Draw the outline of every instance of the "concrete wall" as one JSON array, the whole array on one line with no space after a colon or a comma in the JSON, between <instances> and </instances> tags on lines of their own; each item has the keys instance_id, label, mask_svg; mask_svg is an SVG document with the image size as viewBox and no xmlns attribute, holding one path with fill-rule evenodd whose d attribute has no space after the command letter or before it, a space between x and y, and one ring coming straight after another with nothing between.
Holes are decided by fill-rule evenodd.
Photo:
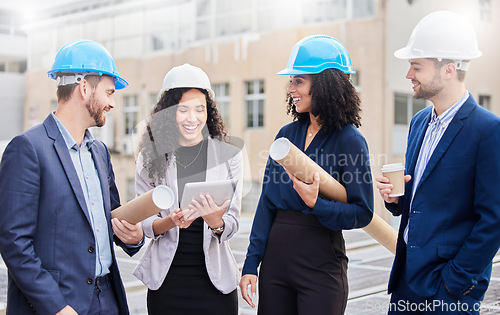
<instances>
[{"instance_id":1,"label":"concrete wall","mask_svg":"<svg viewBox=\"0 0 500 315\"><path fill-rule=\"evenodd\" d=\"M24 75L19 73L0 72L0 113L1 111L0 120L0 140L9 140L23 130L24 95Z\"/></svg>"}]
</instances>

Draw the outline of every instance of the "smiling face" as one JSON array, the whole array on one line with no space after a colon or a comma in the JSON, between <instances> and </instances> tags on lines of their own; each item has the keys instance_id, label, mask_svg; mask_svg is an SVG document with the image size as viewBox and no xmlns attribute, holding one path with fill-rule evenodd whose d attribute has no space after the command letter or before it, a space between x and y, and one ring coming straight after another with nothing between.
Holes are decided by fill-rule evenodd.
<instances>
[{"instance_id":1,"label":"smiling face","mask_svg":"<svg viewBox=\"0 0 500 315\"><path fill-rule=\"evenodd\" d=\"M411 80L413 87L414 93L413 97L419 99L431 100L443 90L444 86L439 67L437 69L435 62L432 60L424 58L417 59L413 59L409 60L410 64L410 68L407 74L406 78Z\"/></svg>"},{"instance_id":2,"label":"smiling face","mask_svg":"<svg viewBox=\"0 0 500 315\"><path fill-rule=\"evenodd\" d=\"M115 106L114 97L115 87L114 78L107 76L103 76L93 91L85 105L88 112L92 120L92 126L102 127L106 121L106 113L110 111Z\"/></svg>"},{"instance_id":3,"label":"smiling face","mask_svg":"<svg viewBox=\"0 0 500 315\"><path fill-rule=\"evenodd\" d=\"M298 113L307 113L311 111L311 104L312 96L310 92L312 80L310 75L292 75L290 78L290 82L287 91L289 95L291 95L294 104Z\"/></svg>"},{"instance_id":4,"label":"smiling face","mask_svg":"<svg viewBox=\"0 0 500 315\"><path fill-rule=\"evenodd\" d=\"M202 131L206 124L207 120L207 104L205 95L200 91L196 89L191 89L183 94L181 99L180 99L176 114L176 122L178 127L179 137L179 144L183 146L193 146L203 140L203 136Z\"/></svg>"}]
</instances>

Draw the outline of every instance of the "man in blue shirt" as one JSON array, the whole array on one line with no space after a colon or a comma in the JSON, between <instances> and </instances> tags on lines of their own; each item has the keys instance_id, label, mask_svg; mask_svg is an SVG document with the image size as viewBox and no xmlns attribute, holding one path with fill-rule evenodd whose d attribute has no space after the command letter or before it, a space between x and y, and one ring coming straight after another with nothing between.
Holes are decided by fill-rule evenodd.
<instances>
[{"instance_id":1,"label":"man in blue shirt","mask_svg":"<svg viewBox=\"0 0 500 315\"><path fill-rule=\"evenodd\" d=\"M119 76L111 55L98 43L85 40L70 42L60 50L48 75L57 81L58 108L43 123L28 130L15 137L6 148L0 166L0 250L8 270L7 314L128 314L128 307L113 248L113 227L118 237L114 241L132 256L142 246L143 234L140 226L113 219L113 226L110 217L111 210L119 206L119 196L114 180L109 151L103 143L94 139L88 130L89 126L104 126L107 114L115 105L113 97L115 89L125 88L129 84Z\"/></svg>"},{"instance_id":2,"label":"man in blue shirt","mask_svg":"<svg viewBox=\"0 0 500 315\"><path fill-rule=\"evenodd\" d=\"M413 83L414 97L431 101L433 105L422 110L413 117L410 127L406 155L406 181L404 197L388 197L393 187L384 176L377 176L377 187L389 210L395 215L402 215L395 258L390 277L388 290L392 295L388 314L454 314L458 313L479 314L480 304L488 287L492 268L492 260L500 246L500 168L500 118L479 106L466 89L464 82L470 60L481 56L473 28L465 19L454 13L441 11L432 13L423 18L414 29L407 46L395 52L397 58L409 60L410 68L406 77Z\"/></svg>"}]
</instances>

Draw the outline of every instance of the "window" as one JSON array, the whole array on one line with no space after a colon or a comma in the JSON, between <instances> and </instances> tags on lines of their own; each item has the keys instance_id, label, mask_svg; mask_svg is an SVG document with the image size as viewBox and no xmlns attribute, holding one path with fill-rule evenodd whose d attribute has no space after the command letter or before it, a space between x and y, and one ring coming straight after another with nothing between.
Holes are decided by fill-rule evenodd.
<instances>
[{"instance_id":1,"label":"window","mask_svg":"<svg viewBox=\"0 0 500 315\"><path fill-rule=\"evenodd\" d=\"M408 125L414 115L419 111L425 108L426 104L425 100L421 99L415 99L410 95L398 93L395 93L394 100L395 98L395 110L394 123L397 124Z\"/></svg>"},{"instance_id":2,"label":"window","mask_svg":"<svg viewBox=\"0 0 500 315\"><path fill-rule=\"evenodd\" d=\"M408 128L410 122L413 116L419 111L426 107L426 101L422 99L414 99L411 94L395 93L394 96L394 118L393 141L393 153L398 154L404 154L406 143Z\"/></svg>"},{"instance_id":3,"label":"window","mask_svg":"<svg viewBox=\"0 0 500 315\"><path fill-rule=\"evenodd\" d=\"M254 81L250 81L245 83L246 87L245 92L245 100L247 108L247 128L262 127L264 124L264 101L265 97L264 90L264 80L256 80Z\"/></svg>"},{"instance_id":4,"label":"window","mask_svg":"<svg viewBox=\"0 0 500 315\"><path fill-rule=\"evenodd\" d=\"M352 2L352 17L355 18L361 18L365 17L374 16L375 12L375 4L373 0L351 0Z\"/></svg>"},{"instance_id":5,"label":"window","mask_svg":"<svg viewBox=\"0 0 500 315\"><path fill-rule=\"evenodd\" d=\"M479 5L480 17L481 21L488 22L491 20L490 14L491 10L491 3L490 5L491 0L479 0Z\"/></svg>"},{"instance_id":6,"label":"window","mask_svg":"<svg viewBox=\"0 0 500 315\"><path fill-rule=\"evenodd\" d=\"M360 72L359 70L355 70L356 73L352 74L350 74L350 79L352 84L355 88L358 93L361 92L360 81Z\"/></svg>"},{"instance_id":7,"label":"window","mask_svg":"<svg viewBox=\"0 0 500 315\"><path fill-rule=\"evenodd\" d=\"M130 95L124 97L124 129L125 135L132 135L135 127L138 122L138 111L139 113L138 99L137 95Z\"/></svg>"},{"instance_id":8,"label":"window","mask_svg":"<svg viewBox=\"0 0 500 315\"><path fill-rule=\"evenodd\" d=\"M158 93L150 93L150 112L152 112L158 101Z\"/></svg>"},{"instance_id":9,"label":"window","mask_svg":"<svg viewBox=\"0 0 500 315\"><path fill-rule=\"evenodd\" d=\"M252 30L253 20L253 2L247 0L243 1L225 0L217 0L215 7L215 31L217 36L224 36L228 35L248 32Z\"/></svg>"},{"instance_id":10,"label":"window","mask_svg":"<svg viewBox=\"0 0 500 315\"><path fill-rule=\"evenodd\" d=\"M479 105L480 105L485 108L489 110L491 110L490 105L491 107L491 96L489 95L479 95L479 99L478 101Z\"/></svg>"},{"instance_id":11,"label":"window","mask_svg":"<svg viewBox=\"0 0 500 315\"><path fill-rule=\"evenodd\" d=\"M224 83L220 84L215 84L214 87L215 99L217 108L223 120L223 121L227 128L230 128L230 105L231 101L230 94L230 88L229 83Z\"/></svg>"},{"instance_id":12,"label":"window","mask_svg":"<svg viewBox=\"0 0 500 315\"><path fill-rule=\"evenodd\" d=\"M311 1L304 1L302 5L304 23L313 23L322 22L345 18L347 13L346 6L346 0L315 0Z\"/></svg>"},{"instance_id":13,"label":"window","mask_svg":"<svg viewBox=\"0 0 500 315\"><path fill-rule=\"evenodd\" d=\"M370 17L375 15L375 0L310 0L308 1L302 1L303 23L316 23L347 19L352 19Z\"/></svg>"},{"instance_id":14,"label":"window","mask_svg":"<svg viewBox=\"0 0 500 315\"><path fill-rule=\"evenodd\" d=\"M191 2L195 7L195 34L196 40L206 40L213 38L222 37L251 32L260 32L287 28L312 23L323 23L332 21L371 17L375 16L376 4L375 0L247 0L196 0Z\"/></svg>"}]
</instances>

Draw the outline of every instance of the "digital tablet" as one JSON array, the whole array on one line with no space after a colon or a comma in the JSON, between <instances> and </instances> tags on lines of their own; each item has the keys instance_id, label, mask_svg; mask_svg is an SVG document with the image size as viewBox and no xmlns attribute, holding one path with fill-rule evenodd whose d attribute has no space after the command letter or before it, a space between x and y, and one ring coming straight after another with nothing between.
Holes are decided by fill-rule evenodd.
<instances>
[{"instance_id":1,"label":"digital tablet","mask_svg":"<svg viewBox=\"0 0 500 315\"><path fill-rule=\"evenodd\" d=\"M187 209L190 202L194 199L201 203L200 194L210 194L214 201L219 206L223 204L226 199L231 199L235 191L237 181L235 178L230 180L222 180L203 182L198 182L188 183L185 185L183 194L180 206L181 209Z\"/></svg>"}]
</instances>

